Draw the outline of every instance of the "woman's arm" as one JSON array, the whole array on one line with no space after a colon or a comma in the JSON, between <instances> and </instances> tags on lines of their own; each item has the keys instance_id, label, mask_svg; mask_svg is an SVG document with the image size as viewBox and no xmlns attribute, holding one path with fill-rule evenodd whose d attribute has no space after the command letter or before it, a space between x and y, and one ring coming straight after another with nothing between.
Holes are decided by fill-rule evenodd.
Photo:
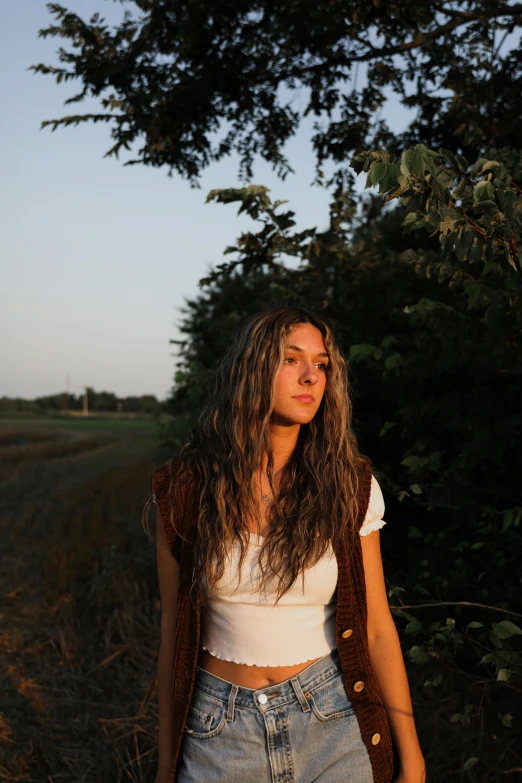
<instances>
[{"instance_id":1,"label":"woman's arm","mask_svg":"<svg viewBox=\"0 0 522 783\"><path fill-rule=\"evenodd\" d=\"M173 753L172 745L173 701L172 687L177 604L179 581L179 566L170 551L165 531L158 511L156 524L157 562L161 604L161 640L158 661L158 703L159 725L158 750L158 770L155 783L169 783L170 779Z\"/></svg>"},{"instance_id":2,"label":"woman's arm","mask_svg":"<svg viewBox=\"0 0 522 783\"><path fill-rule=\"evenodd\" d=\"M368 641L372 667L377 679L387 713L393 738L399 754L400 773L396 783L424 783L426 775L425 764L418 740L406 672L398 635L389 609L383 571L379 529L372 533L361 537L361 542L366 586L368 615Z\"/></svg>"}]
</instances>

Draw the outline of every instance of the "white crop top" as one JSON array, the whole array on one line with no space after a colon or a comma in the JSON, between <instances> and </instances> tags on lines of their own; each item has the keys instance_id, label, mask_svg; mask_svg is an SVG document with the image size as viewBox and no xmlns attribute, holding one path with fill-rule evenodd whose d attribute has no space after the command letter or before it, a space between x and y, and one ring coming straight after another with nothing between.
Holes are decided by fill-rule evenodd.
<instances>
[{"instance_id":1,"label":"white crop top","mask_svg":"<svg viewBox=\"0 0 522 783\"><path fill-rule=\"evenodd\" d=\"M335 618L337 602L337 562L331 545L321 559L312 567L305 570L303 579L299 577L289 591L283 595L278 604L274 605L276 593L261 592L255 587L260 576L257 561L263 537L251 533L240 581L238 569L240 545L236 543L224 566L224 573L203 608L201 646L218 658L238 663L261 666L289 666L323 656L336 647L335 630ZM359 534L366 535L383 527L384 501L379 484L372 474L371 492L368 509Z\"/></svg>"}]
</instances>

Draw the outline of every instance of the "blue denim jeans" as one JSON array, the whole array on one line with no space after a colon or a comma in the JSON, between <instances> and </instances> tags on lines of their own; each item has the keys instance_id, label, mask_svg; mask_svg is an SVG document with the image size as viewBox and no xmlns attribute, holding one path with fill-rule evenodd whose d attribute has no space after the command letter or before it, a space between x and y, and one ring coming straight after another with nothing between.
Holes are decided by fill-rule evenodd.
<instances>
[{"instance_id":1,"label":"blue denim jeans","mask_svg":"<svg viewBox=\"0 0 522 783\"><path fill-rule=\"evenodd\" d=\"M198 667L193 695L181 748L176 783L373 783L372 767L352 704L346 690L337 650L333 650L293 677L275 685L256 690L239 686L216 676Z\"/></svg>"}]
</instances>

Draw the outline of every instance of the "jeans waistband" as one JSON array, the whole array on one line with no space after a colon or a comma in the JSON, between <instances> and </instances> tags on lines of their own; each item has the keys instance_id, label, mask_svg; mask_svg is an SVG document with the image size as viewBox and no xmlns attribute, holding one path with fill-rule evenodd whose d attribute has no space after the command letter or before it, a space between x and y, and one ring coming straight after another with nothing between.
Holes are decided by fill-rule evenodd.
<instances>
[{"instance_id":1,"label":"jeans waistband","mask_svg":"<svg viewBox=\"0 0 522 783\"><path fill-rule=\"evenodd\" d=\"M195 686L211 696L228 704L229 720L233 719L234 705L260 712L264 712L275 707L295 700L299 702L304 711L308 712L310 708L307 694L342 670L337 649L333 649L331 652L311 664L298 674L291 677L279 683L259 689L252 689L237 685L208 672L198 666L196 675Z\"/></svg>"}]
</instances>

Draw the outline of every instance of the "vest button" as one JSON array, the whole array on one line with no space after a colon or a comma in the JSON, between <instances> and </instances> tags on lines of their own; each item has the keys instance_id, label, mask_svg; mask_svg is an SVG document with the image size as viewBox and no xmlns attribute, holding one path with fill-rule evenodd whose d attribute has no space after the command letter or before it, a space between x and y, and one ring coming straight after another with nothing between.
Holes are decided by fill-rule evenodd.
<instances>
[{"instance_id":1,"label":"vest button","mask_svg":"<svg viewBox=\"0 0 522 783\"><path fill-rule=\"evenodd\" d=\"M364 689L365 685L363 681L358 681L354 683L353 687L356 692L360 692Z\"/></svg>"},{"instance_id":2,"label":"vest button","mask_svg":"<svg viewBox=\"0 0 522 783\"><path fill-rule=\"evenodd\" d=\"M258 697L258 699L259 703L264 704L267 702L267 696L265 693L261 693Z\"/></svg>"},{"instance_id":3,"label":"vest button","mask_svg":"<svg viewBox=\"0 0 522 783\"><path fill-rule=\"evenodd\" d=\"M352 635L353 631L352 629L348 629L341 633L343 638L348 638Z\"/></svg>"},{"instance_id":4,"label":"vest button","mask_svg":"<svg viewBox=\"0 0 522 783\"><path fill-rule=\"evenodd\" d=\"M372 734L371 741L373 745L377 745L379 743L380 739L381 738L379 733Z\"/></svg>"}]
</instances>

